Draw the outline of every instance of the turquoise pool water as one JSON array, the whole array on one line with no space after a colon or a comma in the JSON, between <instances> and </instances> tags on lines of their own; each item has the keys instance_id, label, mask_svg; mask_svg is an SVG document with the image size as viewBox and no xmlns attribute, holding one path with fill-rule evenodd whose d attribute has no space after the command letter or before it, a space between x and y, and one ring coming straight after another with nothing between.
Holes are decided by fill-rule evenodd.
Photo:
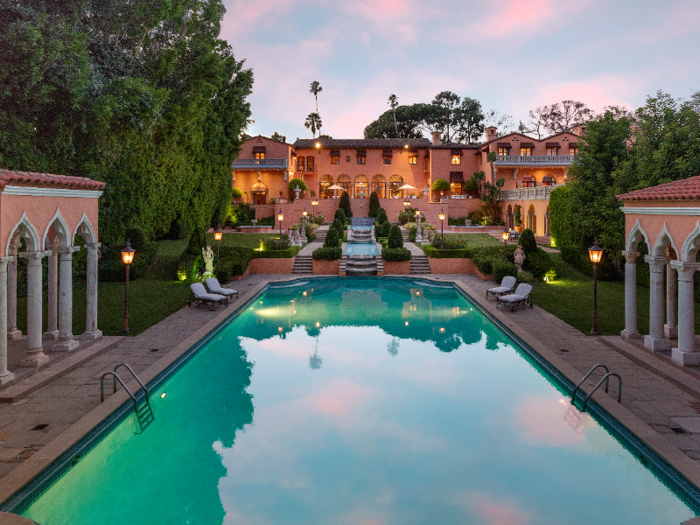
<instances>
[{"instance_id":1,"label":"turquoise pool water","mask_svg":"<svg viewBox=\"0 0 700 525\"><path fill-rule=\"evenodd\" d=\"M348 256L357 255L364 255L375 256L379 254L379 251L375 243L347 243L345 249L343 253Z\"/></svg>"},{"instance_id":2,"label":"turquoise pool water","mask_svg":"<svg viewBox=\"0 0 700 525\"><path fill-rule=\"evenodd\" d=\"M331 279L265 292L151 394L156 421L141 433L130 415L21 513L43 525L110 523L149 524L469 524L510 525L614 523L627 524L678 524L695 513L591 417L570 406L565 396L520 353L514 343L454 289L431 288L419 282L369 279Z\"/></svg>"}]
</instances>

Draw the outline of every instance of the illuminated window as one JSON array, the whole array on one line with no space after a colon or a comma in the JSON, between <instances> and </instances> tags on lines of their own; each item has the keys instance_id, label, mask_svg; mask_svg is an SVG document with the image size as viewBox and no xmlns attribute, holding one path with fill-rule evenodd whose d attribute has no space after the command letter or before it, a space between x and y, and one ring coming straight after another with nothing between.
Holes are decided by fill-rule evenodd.
<instances>
[{"instance_id":1,"label":"illuminated window","mask_svg":"<svg viewBox=\"0 0 700 525\"><path fill-rule=\"evenodd\" d=\"M547 150L547 156L558 156L558 152L559 148L557 147L548 147Z\"/></svg>"},{"instance_id":2,"label":"illuminated window","mask_svg":"<svg viewBox=\"0 0 700 525\"><path fill-rule=\"evenodd\" d=\"M556 184L556 181L554 177L550 175L545 175L542 180L542 185L545 186L551 186Z\"/></svg>"},{"instance_id":3,"label":"illuminated window","mask_svg":"<svg viewBox=\"0 0 700 525\"><path fill-rule=\"evenodd\" d=\"M461 165L461 155L452 155L451 158L451 164L454 165Z\"/></svg>"},{"instance_id":4,"label":"illuminated window","mask_svg":"<svg viewBox=\"0 0 700 525\"><path fill-rule=\"evenodd\" d=\"M358 155L357 158L357 164L360 165L365 165L366 163L366 156L364 155Z\"/></svg>"},{"instance_id":5,"label":"illuminated window","mask_svg":"<svg viewBox=\"0 0 700 525\"><path fill-rule=\"evenodd\" d=\"M498 151L497 155L500 156L508 156L509 154L509 148L503 147L498 147Z\"/></svg>"},{"instance_id":6,"label":"illuminated window","mask_svg":"<svg viewBox=\"0 0 700 525\"><path fill-rule=\"evenodd\" d=\"M315 171L315 160L313 156L309 156L308 158L307 156L307 171Z\"/></svg>"},{"instance_id":7,"label":"illuminated window","mask_svg":"<svg viewBox=\"0 0 700 525\"><path fill-rule=\"evenodd\" d=\"M388 155L383 155L383 164L386 165L391 165L392 156Z\"/></svg>"},{"instance_id":8,"label":"illuminated window","mask_svg":"<svg viewBox=\"0 0 700 525\"><path fill-rule=\"evenodd\" d=\"M416 165L417 163L417 155L409 155L408 160L410 165Z\"/></svg>"},{"instance_id":9,"label":"illuminated window","mask_svg":"<svg viewBox=\"0 0 700 525\"><path fill-rule=\"evenodd\" d=\"M368 180L366 176L362 175L355 176L354 187L354 198L359 199L364 199L368 198L369 194L368 189Z\"/></svg>"},{"instance_id":10,"label":"illuminated window","mask_svg":"<svg viewBox=\"0 0 700 525\"><path fill-rule=\"evenodd\" d=\"M403 191L399 189L404 184L403 179L400 175L392 175L389 180L389 194L390 198L401 198Z\"/></svg>"},{"instance_id":11,"label":"illuminated window","mask_svg":"<svg viewBox=\"0 0 700 525\"><path fill-rule=\"evenodd\" d=\"M520 156L532 156L532 148L530 147L521 147L520 150Z\"/></svg>"},{"instance_id":12,"label":"illuminated window","mask_svg":"<svg viewBox=\"0 0 700 525\"><path fill-rule=\"evenodd\" d=\"M254 153L254 158L257 160L264 160L265 158L265 153L263 152L258 152Z\"/></svg>"},{"instance_id":13,"label":"illuminated window","mask_svg":"<svg viewBox=\"0 0 700 525\"><path fill-rule=\"evenodd\" d=\"M340 162L340 157L338 156L331 156L331 164L336 165L338 165Z\"/></svg>"},{"instance_id":14,"label":"illuminated window","mask_svg":"<svg viewBox=\"0 0 700 525\"><path fill-rule=\"evenodd\" d=\"M328 199L333 197L334 190L328 190L329 186L333 185L333 178L329 175L325 175L320 178L319 185L319 194L321 199Z\"/></svg>"},{"instance_id":15,"label":"illuminated window","mask_svg":"<svg viewBox=\"0 0 700 525\"><path fill-rule=\"evenodd\" d=\"M375 175L372 180L371 186L371 190L377 193L379 199L383 199L386 198L386 179L381 175Z\"/></svg>"},{"instance_id":16,"label":"illuminated window","mask_svg":"<svg viewBox=\"0 0 700 525\"><path fill-rule=\"evenodd\" d=\"M303 172L305 168L305 157L301 156L299 157L297 157L297 171L301 171Z\"/></svg>"},{"instance_id":17,"label":"illuminated window","mask_svg":"<svg viewBox=\"0 0 700 525\"><path fill-rule=\"evenodd\" d=\"M570 146L569 149L569 155L571 155L573 156L578 154L578 147L574 146Z\"/></svg>"},{"instance_id":18,"label":"illuminated window","mask_svg":"<svg viewBox=\"0 0 700 525\"><path fill-rule=\"evenodd\" d=\"M463 183L451 183L450 186L450 191L452 195L462 195L463 193Z\"/></svg>"}]
</instances>

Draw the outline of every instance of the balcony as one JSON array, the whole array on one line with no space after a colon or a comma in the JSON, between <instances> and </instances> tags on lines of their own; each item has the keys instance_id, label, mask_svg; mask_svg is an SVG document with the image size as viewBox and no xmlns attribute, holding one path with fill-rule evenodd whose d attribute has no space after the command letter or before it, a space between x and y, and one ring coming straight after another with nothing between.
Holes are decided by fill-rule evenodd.
<instances>
[{"instance_id":1,"label":"balcony","mask_svg":"<svg viewBox=\"0 0 700 525\"><path fill-rule=\"evenodd\" d=\"M571 166L576 156L568 155L558 155L556 156L497 156L494 165L498 167L503 166L531 167L546 166Z\"/></svg>"},{"instance_id":2,"label":"balcony","mask_svg":"<svg viewBox=\"0 0 700 525\"><path fill-rule=\"evenodd\" d=\"M530 187L526 187L509 190L505 190L501 192L501 200L504 201L537 200L549 199L551 191L559 187L563 186L563 184L559 184L557 185L553 185Z\"/></svg>"},{"instance_id":3,"label":"balcony","mask_svg":"<svg viewBox=\"0 0 700 525\"><path fill-rule=\"evenodd\" d=\"M232 164L232 169L284 169L288 169L288 159L235 159Z\"/></svg>"}]
</instances>

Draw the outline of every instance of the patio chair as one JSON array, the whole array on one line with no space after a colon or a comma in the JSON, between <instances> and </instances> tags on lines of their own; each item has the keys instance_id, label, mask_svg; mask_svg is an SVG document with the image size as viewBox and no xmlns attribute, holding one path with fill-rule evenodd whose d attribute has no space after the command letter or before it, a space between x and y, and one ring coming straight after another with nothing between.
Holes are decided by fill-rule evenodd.
<instances>
[{"instance_id":1,"label":"patio chair","mask_svg":"<svg viewBox=\"0 0 700 525\"><path fill-rule=\"evenodd\" d=\"M228 297L238 295L238 291L231 289L227 289L222 287L216 277L206 278L205 281L206 286L211 293L221 295Z\"/></svg>"},{"instance_id":2,"label":"patio chair","mask_svg":"<svg viewBox=\"0 0 700 525\"><path fill-rule=\"evenodd\" d=\"M517 242L519 239L520 234L517 231L513 229L511 229L509 233L509 241L512 242Z\"/></svg>"},{"instance_id":3,"label":"patio chair","mask_svg":"<svg viewBox=\"0 0 700 525\"><path fill-rule=\"evenodd\" d=\"M228 305L228 297L218 294L208 293L202 283L191 283L191 290L192 294L188 303L189 307L193 304L198 305L209 305L211 310L215 310L217 304L222 303Z\"/></svg>"},{"instance_id":4,"label":"patio chair","mask_svg":"<svg viewBox=\"0 0 700 525\"><path fill-rule=\"evenodd\" d=\"M513 294L505 295L497 298L497 307L502 304L511 307L511 311L513 312L517 306L522 305L523 310L527 304L532 309L533 305L531 296L532 286L526 283L521 283L517 288Z\"/></svg>"},{"instance_id":5,"label":"patio chair","mask_svg":"<svg viewBox=\"0 0 700 525\"><path fill-rule=\"evenodd\" d=\"M512 276L505 276L502 281L499 287L492 288L486 291L486 298L493 297L498 297L512 293L515 288L516 282L516 278Z\"/></svg>"}]
</instances>

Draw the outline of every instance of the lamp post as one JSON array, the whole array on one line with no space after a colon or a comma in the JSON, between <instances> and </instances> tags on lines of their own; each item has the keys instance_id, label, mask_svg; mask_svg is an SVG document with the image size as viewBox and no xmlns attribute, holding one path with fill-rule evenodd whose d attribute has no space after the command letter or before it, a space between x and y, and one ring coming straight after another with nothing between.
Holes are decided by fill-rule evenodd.
<instances>
[{"instance_id":1,"label":"lamp post","mask_svg":"<svg viewBox=\"0 0 700 525\"><path fill-rule=\"evenodd\" d=\"M280 234L280 239L279 246L281 250L282 242L282 224L284 217L283 213L281 208L280 210L277 217L279 222Z\"/></svg>"},{"instance_id":2,"label":"lamp post","mask_svg":"<svg viewBox=\"0 0 700 525\"><path fill-rule=\"evenodd\" d=\"M597 237L594 241L594 246L589 249L589 256L593 266L593 325L590 334L595 335L599 334L597 323L597 265L602 260L603 250L597 243Z\"/></svg>"},{"instance_id":3,"label":"lamp post","mask_svg":"<svg viewBox=\"0 0 700 525\"><path fill-rule=\"evenodd\" d=\"M501 235L504 242L504 259L507 264L507 258L507 243L509 239L510 233L508 227L506 226Z\"/></svg>"},{"instance_id":4,"label":"lamp post","mask_svg":"<svg viewBox=\"0 0 700 525\"><path fill-rule=\"evenodd\" d=\"M404 200L403 205L405 210L410 206L410 202L407 196Z\"/></svg>"},{"instance_id":5,"label":"lamp post","mask_svg":"<svg viewBox=\"0 0 700 525\"><path fill-rule=\"evenodd\" d=\"M128 323L128 316L129 318L128 310L129 288L129 274L130 266L133 261L135 251L132 247L128 238L126 245L121 251L122 260L126 267L126 278L125 299L125 303L123 325L124 334L129 332Z\"/></svg>"},{"instance_id":6,"label":"lamp post","mask_svg":"<svg viewBox=\"0 0 700 525\"><path fill-rule=\"evenodd\" d=\"M422 237L422 230L420 224L420 213L421 213L419 209L416 209L415 214L417 227L416 238L415 240L417 244L422 242L423 238Z\"/></svg>"},{"instance_id":7,"label":"lamp post","mask_svg":"<svg viewBox=\"0 0 700 525\"><path fill-rule=\"evenodd\" d=\"M219 228L218 227L214 232L214 237L217 242L217 274L219 270L220 246L220 241L222 238L223 231Z\"/></svg>"},{"instance_id":8,"label":"lamp post","mask_svg":"<svg viewBox=\"0 0 700 525\"><path fill-rule=\"evenodd\" d=\"M318 200L313 200L312 203L312 212L315 217L316 214L316 207L317 207L319 203Z\"/></svg>"},{"instance_id":9,"label":"lamp post","mask_svg":"<svg viewBox=\"0 0 700 525\"><path fill-rule=\"evenodd\" d=\"M444 249L444 221L446 217L445 213L444 212L442 208L439 214L439 219L441 222L441 249Z\"/></svg>"}]
</instances>

